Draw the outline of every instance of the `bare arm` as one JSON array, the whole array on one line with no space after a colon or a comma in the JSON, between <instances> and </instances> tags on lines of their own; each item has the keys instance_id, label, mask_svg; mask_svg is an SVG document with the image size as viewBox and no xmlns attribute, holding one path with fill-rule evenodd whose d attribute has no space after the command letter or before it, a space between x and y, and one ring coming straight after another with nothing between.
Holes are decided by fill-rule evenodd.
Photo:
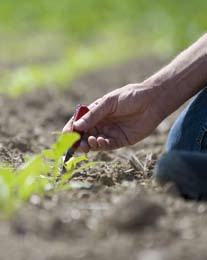
<instances>
[{"instance_id":1,"label":"bare arm","mask_svg":"<svg viewBox=\"0 0 207 260\"><path fill-rule=\"evenodd\" d=\"M131 145L139 141L149 135L163 119L175 110L182 104L205 86L207 75L207 33L195 43L175 58L171 63L155 74L140 84L131 84L115 90L107 94L89 105L90 111L78 121L73 124L78 131L83 131L86 133L85 138L81 141L80 148L86 152L90 150L106 150L119 148L127 145ZM63 129L63 133L71 130L71 119Z\"/></svg>"},{"instance_id":2,"label":"bare arm","mask_svg":"<svg viewBox=\"0 0 207 260\"><path fill-rule=\"evenodd\" d=\"M187 49L177 56L172 62L157 73L152 76L142 83L148 87L153 87L154 89L155 95L157 95L158 103L157 105L160 112L161 119L163 119L178 108L178 107L204 87L207 82L207 33L196 42Z\"/></svg>"}]
</instances>

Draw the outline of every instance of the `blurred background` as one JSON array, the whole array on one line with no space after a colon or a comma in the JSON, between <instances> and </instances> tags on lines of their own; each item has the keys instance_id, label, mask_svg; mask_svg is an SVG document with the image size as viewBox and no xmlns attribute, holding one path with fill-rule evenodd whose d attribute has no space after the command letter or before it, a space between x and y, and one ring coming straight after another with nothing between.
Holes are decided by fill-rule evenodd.
<instances>
[{"instance_id":1,"label":"blurred background","mask_svg":"<svg viewBox=\"0 0 207 260\"><path fill-rule=\"evenodd\" d=\"M187 46L204 33L207 27L206 13L207 9L207 0L175 0L171 1L163 0L102 0L15 0L0 0L0 91L10 95L15 96L32 89L43 87L68 87L73 79L82 74L113 63L119 63L129 59L144 56L155 56L171 57Z\"/></svg>"}]
</instances>

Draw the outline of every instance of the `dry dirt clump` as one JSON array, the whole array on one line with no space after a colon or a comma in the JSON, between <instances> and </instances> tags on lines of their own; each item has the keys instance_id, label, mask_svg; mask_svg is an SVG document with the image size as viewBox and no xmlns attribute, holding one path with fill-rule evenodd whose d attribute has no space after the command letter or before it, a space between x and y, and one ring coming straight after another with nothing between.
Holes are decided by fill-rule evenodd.
<instances>
[{"instance_id":1,"label":"dry dirt clump","mask_svg":"<svg viewBox=\"0 0 207 260\"><path fill-rule=\"evenodd\" d=\"M93 153L89 155L91 161L104 161L105 163L77 173L73 177L72 182L85 184L81 188L55 194L50 194L43 199L34 194L28 203L9 221L0 221L0 243L1 259L32 260L100 259L115 259L154 260L207 259L207 252L206 248L207 234L206 228L207 222L207 206L205 202L200 203L187 201L168 193L153 182L152 176L154 165L163 152L167 134L175 114L160 125L156 131L148 138L136 145L108 153L104 152ZM15 168L24 163L24 154L34 154L50 146L55 137L50 133L60 130L68 119L73 113L74 108L78 103L87 104L96 98L115 88L129 83L141 81L145 77L162 66L164 61L150 57L123 65L116 66L87 75L73 82L72 86L62 94L51 88L40 92L27 94L15 100L0 96L0 162L10 162Z\"/></svg>"}]
</instances>

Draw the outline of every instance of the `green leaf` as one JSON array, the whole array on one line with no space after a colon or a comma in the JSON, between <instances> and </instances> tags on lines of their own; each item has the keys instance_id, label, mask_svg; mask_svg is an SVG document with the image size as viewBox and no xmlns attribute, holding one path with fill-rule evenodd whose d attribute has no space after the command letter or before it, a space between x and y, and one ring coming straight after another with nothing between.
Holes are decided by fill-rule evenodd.
<instances>
[{"instance_id":1,"label":"green leaf","mask_svg":"<svg viewBox=\"0 0 207 260\"><path fill-rule=\"evenodd\" d=\"M42 153L43 156L48 159L55 159L55 154L53 150L49 149L48 150L44 150Z\"/></svg>"},{"instance_id":2,"label":"green leaf","mask_svg":"<svg viewBox=\"0 0 207 260\"><path fill-rule=\"evenodd\" d=\"M0 168L0 176L3 178L4 182L8 185L6 186L11 186L12 183L14 179L15 175L14 171L11 169L7 167L5 168Z\"/></svg>"},{"instance_id":3,"label":"green leaf","mask_svg":"<svg viewBox=\"0 0 207 260\"><path fill-rule=\"evenodd\" d=\"M57 143L56 143L52 146L52 150L53 150L55 156L54 157L55 160L58 161L60 157L64 155L68 149L72 147L74 143L75 143L80 139L80 135L77 133L66 133L68 134L63 134L58 138Z\"/></svg>"},{"instance_id":4,"label":"green leaf","mask_svg":"<svg viewBox=\"0 0 207 260\"><path fill-rule=\"evenodd\" d=\"M70 170L75 168L77 164L83 161L88 161L88 159L87 155L82 155L84 156L80 156L76 158L74 157L73 156L65 166L67 171L71 171Z\"/></svg>"}]
</instances>

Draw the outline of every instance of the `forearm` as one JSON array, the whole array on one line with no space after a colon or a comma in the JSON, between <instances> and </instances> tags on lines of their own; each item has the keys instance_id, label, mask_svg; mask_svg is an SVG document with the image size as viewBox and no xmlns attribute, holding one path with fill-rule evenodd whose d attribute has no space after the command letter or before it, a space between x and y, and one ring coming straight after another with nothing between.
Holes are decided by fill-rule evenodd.
<instances>
[{"instance_id":1,"label":"forearm","mask_svg":"<svg viewBox=\"0 0 207 260\"><path fill-rule=\"evenodd\" d=\"M170 64L165 67L160 71L151 77L144 81L145 86L152 88L155 97L154 101L158 103L157 104L161 119L163 119L167 116L174 111L187 100L194 95L205 86L207 77L207 34L202 37L195 43L175 58Z\"/></svg>"}]
</instances>

